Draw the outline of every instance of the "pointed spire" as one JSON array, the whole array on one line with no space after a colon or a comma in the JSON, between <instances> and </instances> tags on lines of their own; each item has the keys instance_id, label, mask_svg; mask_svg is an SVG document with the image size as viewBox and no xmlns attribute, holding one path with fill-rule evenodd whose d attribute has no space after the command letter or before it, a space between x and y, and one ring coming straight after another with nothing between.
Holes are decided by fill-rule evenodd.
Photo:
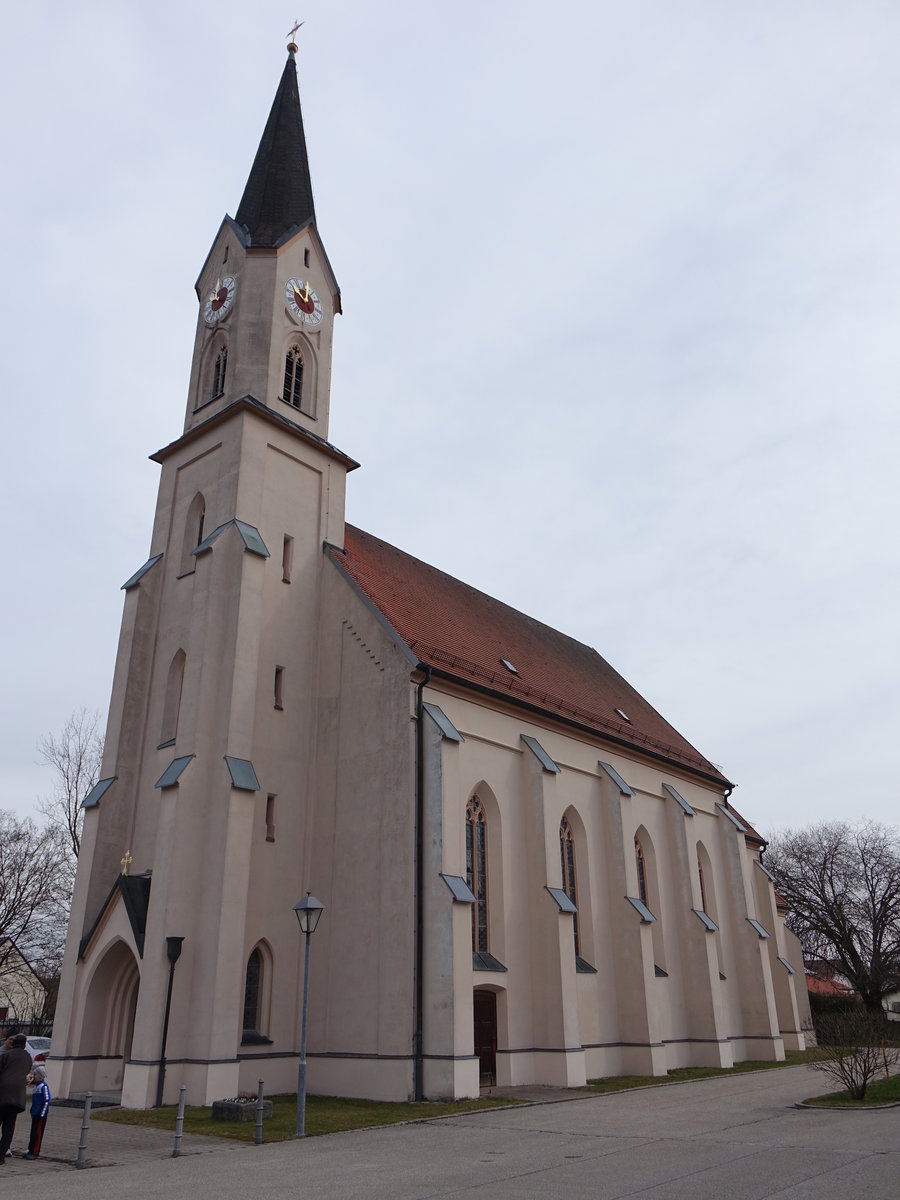
<instances>
[{"instance_id":1,"label":"pointed spire","mask_svg":"<svg viewBox=\"0 0 900 1200\"><path fill-rule=\"evenodd\" d=\"M312 221L315 225L315 212L301 110L295 58L296 46L291 42L287 60L262 138L236 216L236 223L249 229L252 246L274 247L288 229Z\"/></svg>"}]
</instances>

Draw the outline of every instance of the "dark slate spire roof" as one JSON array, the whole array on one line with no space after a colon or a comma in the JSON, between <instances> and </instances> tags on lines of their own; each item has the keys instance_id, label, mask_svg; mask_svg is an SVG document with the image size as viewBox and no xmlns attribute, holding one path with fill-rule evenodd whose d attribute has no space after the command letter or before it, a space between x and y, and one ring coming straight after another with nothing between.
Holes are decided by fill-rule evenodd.
<instances>
[{"instance_id":1,"label":"dark slate spire roof","mask_svg":"<svg viewBox=\"0 0 900 1200\"><path fill-rule=\"evenodd\" d=\"M314 204L302 118L294 52L291 48L259 147L236 216L236 223L249 229L251 245L258 247L274 247L289 229L315 220Z\"/></svg>"}]
</instances>

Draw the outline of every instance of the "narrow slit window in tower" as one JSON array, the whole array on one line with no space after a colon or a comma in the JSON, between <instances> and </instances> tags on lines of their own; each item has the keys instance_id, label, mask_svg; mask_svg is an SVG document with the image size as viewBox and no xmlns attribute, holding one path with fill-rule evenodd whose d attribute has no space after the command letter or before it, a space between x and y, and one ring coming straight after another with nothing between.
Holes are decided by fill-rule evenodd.
<instances>
[{"instance_id":1,"label":"narrow slit window in tower","mask_svg":"<svg viewBox=\"0 0 900 1200\"><path fill-rule=\"evenodd\" d=\"M276 666L275 670L274 689L274 708L278 710L283 710L283 696L284 668L281 666Z\"/></svg>"},{"instance_id":2,"label":"narrow slit window in tower","mask_svg":"<svg viewBox=\"0 0 900 1200\"><path fill-rule=\"evenodd\" d=\"M285 583L291 583L291 578L294 540L292 536L285 534L283 544L282 566L283 572L282 578Z\"/></svg>"}]
</instances>

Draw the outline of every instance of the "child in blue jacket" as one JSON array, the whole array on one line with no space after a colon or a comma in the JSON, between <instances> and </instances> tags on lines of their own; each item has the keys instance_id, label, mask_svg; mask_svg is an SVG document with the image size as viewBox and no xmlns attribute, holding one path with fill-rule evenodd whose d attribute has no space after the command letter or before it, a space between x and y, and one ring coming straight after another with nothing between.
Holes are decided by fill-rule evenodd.
<instances>
[{"instance_id":1,"label":"child in blue jacket","mask_svg":"<svg viewBox=\"0 0 900 1200\"><path fill-rule=\"evenodd\" d=\"M45 1078L45 1067L38 1063L33 1065L32 1071L28 1078L34 1085L30 1112L32 1120L28 1152L23 1156L27 1160L34 1160L38 1158L42 1142L51 1099L51 1093Z\"/></svg>"}]
</instances>

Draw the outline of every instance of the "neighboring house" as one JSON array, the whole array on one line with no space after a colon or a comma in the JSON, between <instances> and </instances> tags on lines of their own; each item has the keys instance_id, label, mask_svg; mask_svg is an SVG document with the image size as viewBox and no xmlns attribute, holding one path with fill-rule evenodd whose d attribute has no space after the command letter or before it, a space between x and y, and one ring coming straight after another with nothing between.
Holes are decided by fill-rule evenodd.
<instances>
[{"instance_id":1,"label":"neighboring house","mask_svg":"<svg viewBox=\"0 0 900 1200\"><path fill-rule=\"evenodd\" d=\"M53 1040L54 1093L119 1089L128 1107L154 1104L166 1014L166 1103L185 1085L194 1104L249 1090L289 1091L297 1078L303 946L292 908L309 889L327 906L311 944L308 1085L317 1092L392 1099L474 1096L485 1083L578 1085L589 1077L781 1057L803 1044L809 1012L799 945L783 924L760 838L729 804L732 784L594 651L344 521L345 484L358 463L328 441L332 334L341 299L314 213L293 47L235 219L225 217L198 279L199 314L183 433L153 456L162 470L149 558L127 582L101 779L88 798ZM367 299L403 354L403 296L392 297L387 279L383 293ZM565 562L536 546L536 558L564 584Z\"/></svg>"},{"instance_id":2,"label":"neighboring house","mask_svg":"<svg viewBox=\"0 0 900 1200\"><path fill-rule=\"evenodd\" d=\"M0 945L0 1023L24 1023L32 1021L43 1012L46 995L46 989L32 967L14 944L8 941Z\"/></svg>"},{"instance_id":3,"label":"neighboring house","mask_svg":"<svg viewBox=\"0 0 900 1200\"><path fill-rule=\"evenodd\" d=\"M806 961L806 977L807 989L811 995L823 997L853 998L856 994L855 989L835 964L823 959L815 959Z\"/></svg>"}]
</instances>

